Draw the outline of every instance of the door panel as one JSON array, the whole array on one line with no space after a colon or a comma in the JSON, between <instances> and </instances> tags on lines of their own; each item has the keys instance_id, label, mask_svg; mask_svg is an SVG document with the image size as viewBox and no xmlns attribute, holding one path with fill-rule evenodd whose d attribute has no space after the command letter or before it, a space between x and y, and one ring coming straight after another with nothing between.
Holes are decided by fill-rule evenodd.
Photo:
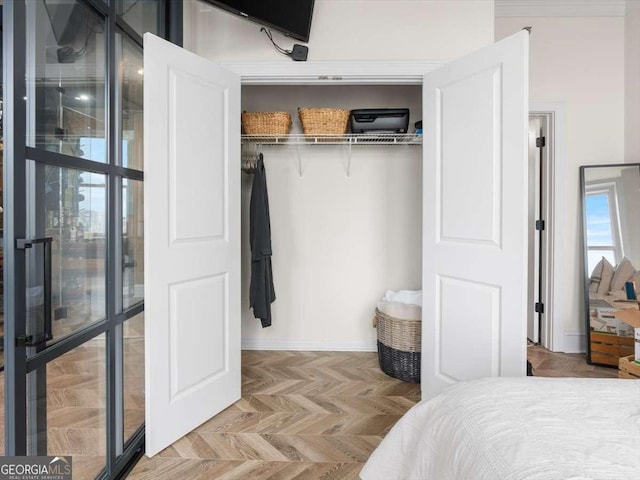
<instances>
[{"instance_id":1,"label":"door panel","mask_svg":"<svg viewBox=\"0 0 640 480\"><path fill-rule=\"evenodd\" d=\"M145 315L147 326L145 339L146 391L146 455L153 455L240 398L240 171L239 167L240 133L240 78L199 57L149 34L144 36L144 75L154 81L145 83L145 147Z\"/></svg>"},{"instance_id":2,"label":"door panel","mask_svg":"<svg viewBox=\"0 0 640 480\"><path fill-rule=\"evenodd\" d=\"M435 157L440 175L439 182L442 194L438 215L441 227L440 242L459 242L500 247L501 221L499 181L501 175L500 134L499 116L493 115L501 110L500 97L501 66L492 66L487 70L460 78L439 88L436 108L440 115L439 121L442 133L442 151ZM460 181L460 170L475 181L471 182ZM487 122L488 117L495 121Z\"/></svg>"},{"instance_id":3,"label":"door panel","mask_svg":"<svg viewBox=\"0 0 640 480\"><path fill-rule=\"evenodd\" d=\"M497 376L497 360L499 353L493 338L499 331L500 287L493 285L486 285L478 282L440 275L438 280L440 314L438 318L439 344L435 347L440 353L439 374L450 381L462 381L480 377ZM468 364L470 355L460 351L460 341L468 337L475 343L467 345L473 350L474 365L471 369ZM470 317L469 306L473 307L473 317Z\"/></svg>"},{"instance_id":4,"label":"door panel","mask_svg":"<svg viewBox=\"0 0 640 480\"><path fill-rule=\"evenodd\" d=\"M430 398L448 385L458 381L489 376L524 375L526 366L527 230L527 125L528 103L528 32L523 32L450 63L424 76L423 109L425 113L423 205L423 302L422 398Z\"/></svg>"}]
</instances>

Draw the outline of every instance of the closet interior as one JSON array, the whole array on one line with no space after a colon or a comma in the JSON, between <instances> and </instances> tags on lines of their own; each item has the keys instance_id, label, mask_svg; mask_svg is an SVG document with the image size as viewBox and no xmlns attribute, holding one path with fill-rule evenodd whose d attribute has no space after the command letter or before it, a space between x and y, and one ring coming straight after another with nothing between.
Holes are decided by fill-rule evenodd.
<instances>
[{"instance_id":1,"label":"closet interior","mask_svg":"<svg viewBox=\"0 0 640 480\"><path fill-rule=\"evenodd\" d=\"M421 290L422 260L422 148L421 135L380 135L362 139L347 135L331 142L305 139L297 112L298 108L323 107L346 109L381 108L408 108L410 112L408 134L414 134L414 123L422 119L422 85L341 85L336 81L329 85L243 85L241 96L241 111L254 112L284 111L291 114L293 122L289 137L281 137L275 142L243 138L243 150L263 153L267 179L273 255L272 261L276 300L272 305L273 325L264 330L249 308L249 289L251 262L249 242L249 208L253 175L245 172L242 177L242 348L296 350L374 350L376 345L376 333L371 321L377 303L387 290Z\"/></svg>"}]
</instances>

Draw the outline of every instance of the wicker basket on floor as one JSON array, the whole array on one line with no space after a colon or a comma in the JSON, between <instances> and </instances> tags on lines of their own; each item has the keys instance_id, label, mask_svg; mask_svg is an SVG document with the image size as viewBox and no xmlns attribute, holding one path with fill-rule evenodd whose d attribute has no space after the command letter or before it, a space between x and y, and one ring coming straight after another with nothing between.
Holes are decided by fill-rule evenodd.
<instances>
[{"instance_id":1,"label":"wicker basket on floor","mask_svg":"<svg viewBox=\"0 0 640 480\"><path fill-rule=\"evenodd\" d=\"M289 133L292 123L291 114L284 112L243 112L241 117L243 133L250 135L285 135Z\"/></svg>"},{"instance_id":2,"label":"wicker basket on floor","mask_svg":"<svg viewBox=\"0 0 640 480\"><path fill-rule=\"evenodd\" d=\"M328 108L299 108L298 113L302 126L304 134L309 135L343 135L347 130L350 111L348 110Z\"/></svg>"},{"instance_id":3,"label":"wicker basket on floor","mask_svg":"<svg viewBox=\"0 0 640 480\"><path fill-rule=\"evenodd\" d=\"M420 383L421 351L421 320L410 320L394 318L376 309L374 325L377 329L377 342L380 367L386 375L411 383Z\"/></svg>"}]
</instances>

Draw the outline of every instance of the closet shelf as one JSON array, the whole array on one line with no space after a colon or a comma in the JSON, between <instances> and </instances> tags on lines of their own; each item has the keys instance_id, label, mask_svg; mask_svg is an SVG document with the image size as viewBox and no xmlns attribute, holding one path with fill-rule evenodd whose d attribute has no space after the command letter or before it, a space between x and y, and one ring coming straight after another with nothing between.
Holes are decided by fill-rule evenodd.
<instances>
[{"instance_id":1,"label":"closet shelf","mask_svg":"<svg viewBox=\"0 0 640 480\"><path fill-rule=\"evenodd\" d=\"M289 145L293 146L302 145L389 145L422 145L422 134L372 133L370 134L317 135L296 134L280 135L242 135L242 139L243 143L248 143L264 145Z\"/></svg>"},{"instance_id":2,"label":"closet shelf","mask_svg":"<svg viewBox=\"0 0 640 480\"><path fill-rule=\"evenodd\" d=\"M254 156L258 148L267 145L293 146L297 148L298 166L298 171L301 178L304 171L300 152L300 147L306 145L312 146L317 145L343 145L347 147L348 155L346 169L347 177L351 176L351 153L353 146L376 145L422 145L422 134L409 134L373 133L371 134L316 135L297 134L279 135L242 135L242 144L244 150L254 150Z\"/></svg>"}]
</instances>

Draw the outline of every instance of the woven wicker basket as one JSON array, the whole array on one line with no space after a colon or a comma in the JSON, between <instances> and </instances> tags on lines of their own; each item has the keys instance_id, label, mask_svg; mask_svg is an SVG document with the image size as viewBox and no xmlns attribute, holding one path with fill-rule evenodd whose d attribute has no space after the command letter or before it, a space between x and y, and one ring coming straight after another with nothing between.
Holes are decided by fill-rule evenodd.
<instances>
[{"instance_id":1,"label":"woven wicker basket","mask_svg":"<svg viewBox=\"0 0 640 480\"><path fill-rule=\"evenodd\" d=\"M420 383L421 351L421 320L408 320L391 317L376 309L374 324L377 329L377 342L380 367L384 373L392 377L411 383Z\"/></svg>"},{"instance_id":2,"label":"woven wicker basket","mask_svg":"<svg viewBox=\"0 0 640 480\"><path fill-rule=\"evenodd\" d=\"M291 115L285 112L257 112L253 113L243 112L241 116L243 133L251 135L285 135L289 133L292 124Z\"/></svg>"},{"instance_id":3,"label":"woven wicker basket","mask_svg":"<svg viewBox=\"0 0 640 480\"><path fill-rule=\"evenodd\" d=\"M329 108L299 108L298 113L302 126L304 134L311 135L340 135L346 133L348 125L350 111L346 110Z\"/></svg>"}]
</instances>

